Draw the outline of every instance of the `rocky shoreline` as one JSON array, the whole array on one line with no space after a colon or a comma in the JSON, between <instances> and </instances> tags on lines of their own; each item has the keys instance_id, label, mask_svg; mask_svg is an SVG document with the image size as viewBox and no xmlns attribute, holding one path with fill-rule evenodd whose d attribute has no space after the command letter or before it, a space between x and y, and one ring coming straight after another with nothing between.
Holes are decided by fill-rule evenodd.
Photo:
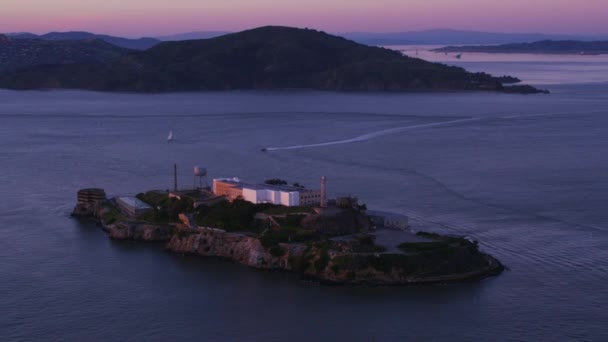
<instances>
[{"instance_id":1,"label":"rocky shoreline","mask_svg":"<svg viewBox=\"0 0 608 342\"><path fill-rule=\"evenodd\" d=\"M190 224L186 215L180 215L181 223L155 224L115 216L117 209L112 201L95 204L78 204L72 215L79 218L94 218L111 239L163 243L167 251L178 254L220 258L258 269L296 273L306 278L329 284L385 286L395 286L417 284L437 284L461 282L477 280L502 273L504 266L492 256L479 251L476 244L467 240L435 236L446 241L450 241L449 248L435 251L392 253L379 251L367 250L357 241L341 241L327 240L303 243L277 243L270 246L259 238L248 233L228 232L220 229L200 227Z\"/></svg>"}]
</instances>

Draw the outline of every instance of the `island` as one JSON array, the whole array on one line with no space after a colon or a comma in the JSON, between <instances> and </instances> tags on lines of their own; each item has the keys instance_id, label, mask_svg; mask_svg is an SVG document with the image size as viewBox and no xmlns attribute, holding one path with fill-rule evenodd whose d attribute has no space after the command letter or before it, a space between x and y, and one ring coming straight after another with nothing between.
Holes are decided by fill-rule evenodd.
<instances>
[{"instance_id":1,"label":"island","mask_svg":"<svg viewBox=\"0 0 608 342\"><path fill-rule=\"evenodd\" d=\"M476 280L499 274L505 268L498 260L480 251L477 242L465 237L413 231L406 216L369 210L354 197L345 197L327 200L323 185L320 191L310 190L299 184L289 185L282 183L248 184L236 179L214 179L213 188L165 191L148 191L133 197L107 198L104 189L83 189L78 192L78 201L72 216L95 220L112 239L163 243L166 250L178 254L220 258L258 269L296 273L307 279L329 284L368 285L400 285L450 283Z\"/></svg>"},{"instance_id":2,"label":"island","mask_svg":"<svg viewBox=\"0 0 608 342\"><path fill-rule=\"evenodd\" d=\"M0 34L0 71L3 74L14 71L26 69L43 65L60 65L84 63L101 63L107 60L123 56L130 53L132 50L116 46L99 39L67 40L56 41L48 40L24 38L15 38Z\"/></svg>"},{"instance_id":3,"label":"island","mask_svg":"<svg viewBox=\"0 0 608 342\"><path fill-rule=\"evenodd\" d=\"M451 52L460 53L469 52L492 53L507 53L511 54L516 53L547 54L565 54L588 55L608 54L608 41L587 41L565 40L544 40L530 43L516 43L497 45L481 45L459 46L451 46L435 49L432 51L449 53Z\"/></svg>"},{"instance_id":4,"label":"island","mask_svg":"<svg viewBox=\"0 0 608 342\"><path fill-rule=\"evenodd\" d=\"M484 73L473 73L459 67L430 62L406 56L395 50L364 45L316 30L273 26L268 26L208 39L168 42L164 42L144 51L134 51L111 58L94 61L76 61L72 63L46 63L0 73L0 87L18 90L43 89L78 89L100 91L157 93L169 92L268 89L306 89L344 91L489 91L530 94L547 92L528 86L507 86L503 79Z\"/></svg>"}]
</instances>

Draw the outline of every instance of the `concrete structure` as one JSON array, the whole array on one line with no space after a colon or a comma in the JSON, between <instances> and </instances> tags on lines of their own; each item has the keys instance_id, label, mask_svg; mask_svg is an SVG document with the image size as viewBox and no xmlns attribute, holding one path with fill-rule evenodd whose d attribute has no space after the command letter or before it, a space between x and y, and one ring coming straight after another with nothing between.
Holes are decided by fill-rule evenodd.
<instances>
[{"instance_id":1,"label":"concrete structure","mask_svg":"<svg viewBox=\"0 0 608 342\"><path fill-rule=\"evenodd\" d=\"M144 214L152 209L149 205L135 197L119 197L115 199L119 208L126 214L132 217L137 217Z\"/></svg>"},{"instance_id":2,"label":"concrete structure","mask_svg":"<svg viewBox=\"0 0 608 342\"><path fill-rule=\"evenodd\" d=\"M384 217L384 226L388 228L398 229L405 230L409 227L409 222L408 217L403 215L397 214L391 214Z\"/></svg>"},{"instance_id":3,"label":"concrete structure","mask_svg":"<svg viewBox=\"0 0 608 342\"><path fill-rule=\"evenodd\" d=\"M228 198L228 200L232 201L238 198L243 198L243 190L241 180L235 177L236 178L225 178L213 179L212 190L215 195L224 196Z\"/></svg>"},{"instance_id":4,"label":"concrete structure","mask_svg":"<svg viewBox=\"0 0 608 342\"><path fill-rule=\"evenodd\" d=\"M378 228L384 228L406 230L409 228L409 221L407 216L395 213L368 210L366 213L371 218L372 224Z\"/></svg>"},{"instance_id":5,"label":"concrete structure","mask_svg":"<svg viewBox=\"0 0 608 342\"><path fill-rule=\"evenodd\" d=\"M312 206L321 205L321 196L322 196L320 191L306 190L302 190L299 192L300 200L300 205L303 206Z\"/></svg>"},{"instance_id":6,"label":"concrete structure","mask_svg":"<svg viewBox=\"0 0 608 342\"><path fill-rule=\"evenodd\" d=\"M213 180L213 193L217 195L225 196L231 201L239 198L249 202L257 204L264 203L269 203L277 205L292 206L311 206L320 205L321 201L321 192L291 186L281 185L257 184L249 184L241 182L238 178L220 178Z\"/></svg>"},{"instance_id":7,"label":"concrete structure","mask_svg":"<svg viewBox=\"0 0 608 342\"><path fill-rule=\"evenodd\" d=\"M87 204L94 205L98 203L106 200L106 195L104 189L93 188L88 189L82 189L78 191L77 199L77 203L82 205L83 204Z\"/></svg>"},{"instance_id":8,"label":"concrete structure","mask_svg":"<svg viewBox=\"0 0 608 342\"><path fill-rule=\"evenodd\" d=\"M321 178L321 182L320 201L320 206L322 207L326 207L326 178L327 177L323 176Z\"/></svg>"}]
</instances>

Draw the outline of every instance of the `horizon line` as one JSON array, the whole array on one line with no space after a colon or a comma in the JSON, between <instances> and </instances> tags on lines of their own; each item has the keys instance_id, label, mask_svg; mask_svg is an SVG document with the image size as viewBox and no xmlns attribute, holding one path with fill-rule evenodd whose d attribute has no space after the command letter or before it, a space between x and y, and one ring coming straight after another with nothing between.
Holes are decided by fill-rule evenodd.
<instances>
[{"instance_id":1,"label":"horizon line","mask_svg":"<svg viewBox=\"0 0 608 342\"><path fill-rule=\"evenodd\" d=\"M389 31L342 31L338 32L325 30L312 27L305 27L268 24L239 30L221 30L217 29L207 30L192 30L170 33L142 35L118 34L110 34L92 30L80 29L40 31L10 31L0 32L0 34L8 35L29 34L42 35L50 33L75 33L79 32L133 39L148 38L160 38L180 35L202 33L217 33L226 34L242 32L268 26L285 27L304 29L311 29L335 35L362 34L393 34L420 33L438 31L448 31L468 33L502 34L509 35L559 35L577 37L599 37L604 36L608 37L608 32L602 33L578 33L556 32L522 31L513 32L511 31L491 31L451 28L445 28L439 27L430 29Z\"/></svg>"}]
</instances>

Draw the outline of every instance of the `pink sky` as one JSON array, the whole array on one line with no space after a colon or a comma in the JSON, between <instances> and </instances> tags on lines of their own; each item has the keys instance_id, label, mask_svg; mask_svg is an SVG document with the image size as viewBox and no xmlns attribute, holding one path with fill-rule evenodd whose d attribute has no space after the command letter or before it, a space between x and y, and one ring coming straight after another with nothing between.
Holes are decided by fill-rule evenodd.
<instances>
[{"instance_id":1,"label":"pink sky","mask_svg":"<svg viewBox=\"0 0 608 342\"><path fill-rule=\"evenodd\" d=\"M332 32L371 31L407 31L437 28L451 28L483 31L608 34L608 0L41 0L40 0L3 0L0 9L0 32L16 32L25 31L37 33L52 31L83 30L95 32L129 36L150 36L195 31L235 31L265 25L281 25L316 28Z\"/></svg>"}]
</instances>

